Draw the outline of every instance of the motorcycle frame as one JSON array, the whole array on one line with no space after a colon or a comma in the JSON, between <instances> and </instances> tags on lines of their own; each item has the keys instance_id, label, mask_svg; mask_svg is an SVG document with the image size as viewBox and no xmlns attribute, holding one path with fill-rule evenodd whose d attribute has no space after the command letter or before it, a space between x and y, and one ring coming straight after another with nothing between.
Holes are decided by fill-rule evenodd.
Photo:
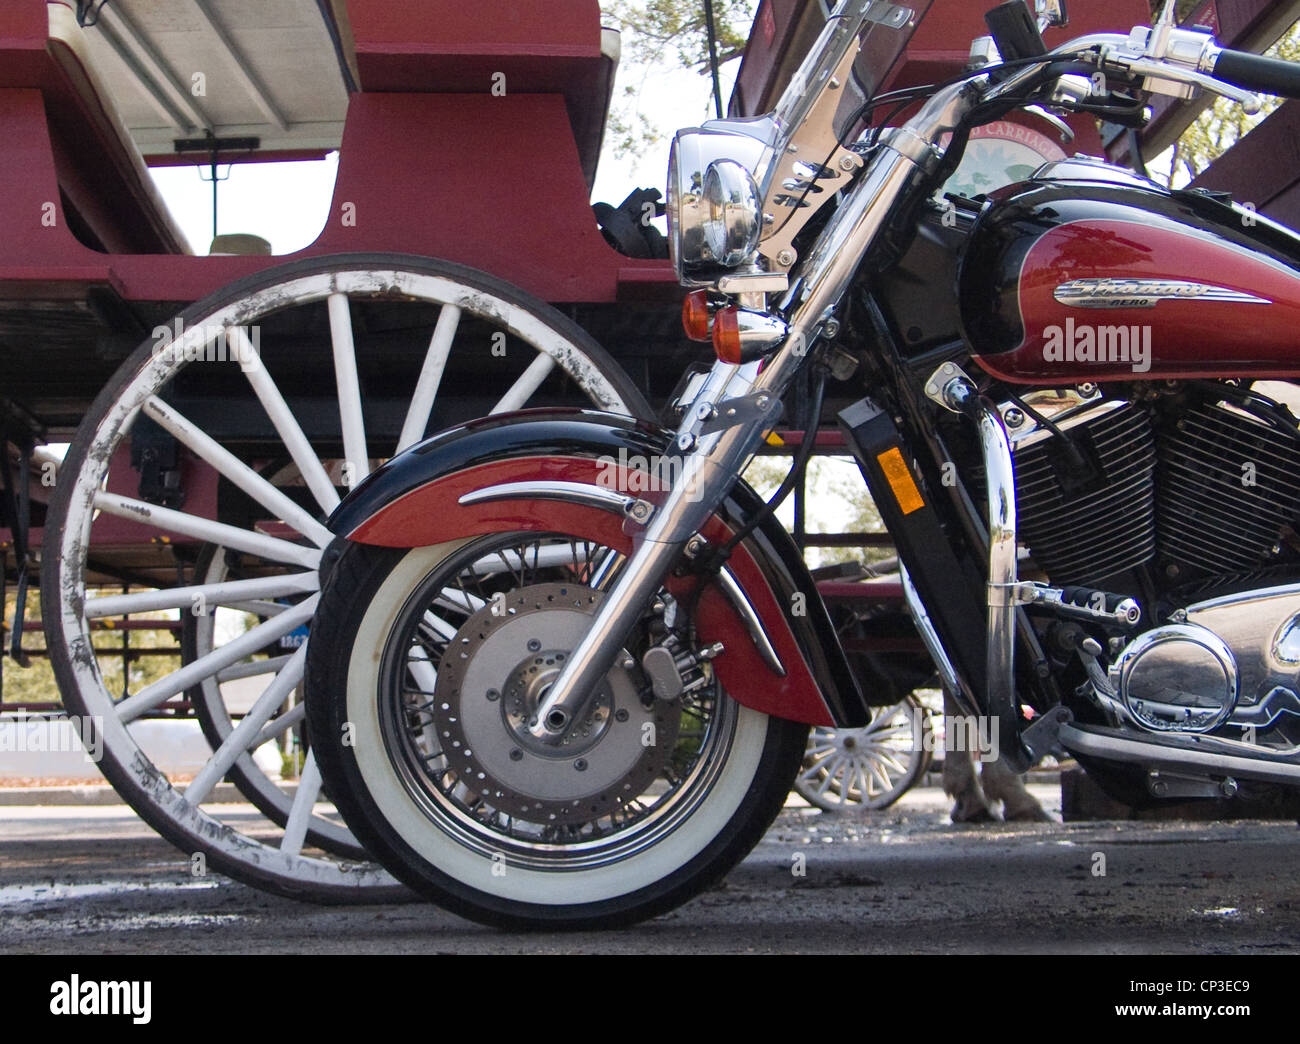
<instances>
[{"instance_id":1,"label":"motorcycle frame","mask_svg":"<svg viewBox=\"0 0 1300 1044\"><path fill-rule=\"evenodd\" d=\"M680 474L661 501L627 521L639 531L622 570L608 588L588 630L538 708L531 734L542 743L558 744L596 684L609 670L625 639L690 543L719 507L762 440L797 372L813 357L847 293L881 252L882 241L900 218L912 214L964 148L963 132L976 108L998 102L1019 107L1047 64L1060 63L1059 76L1087 68L1067 58L1089 49L1122 54L1125 66L1151 83L1211 88L1245 103L1255 97L1205 75L1218 48L1195 33L1184 38L1200 50L1165 61L1171 27L1161 22L1149 48L1131 52L1131 38L1099 33L1076 39L999 80L980 72L936 90L915 116L880 138L807 254L791 271L793 281L775 303L760 289L735 294L741 309L767 317L784 328L784 338L760 361L715 363L688 404L671 444L681 463ZM924 395L934 403L968 419L977 431L987 490L986 529L967 500L946 518L965 530L971 547L983 547L985 571L984 677L979 685L957 667L958 651L933 612L938 594L908 582L908 600L938 670L961 702L998 722L1001 755L1012 771L1024 771L1036 758L1023 739L1024 723L1017 698L1015 659L1018 637L1034 641L1017 607L1026 600L1017 575L1016 493L1009 438L994 404L981 397L973 380L950 361L925 380ZM817 46L795 80L818 84L818 94L838 87L834 77L814 79L817 68L838 68L846 56ZM801 128L766 122L778 132L770 149L779 158ZM904 392L905 421L924 430L923 404ZM925 563L900 549L900 560L915 581ZM813 97L803 107L807 112L828 111ZM873 5L864 4L857 16L864 25ZM365 525L352 528L353 538L365 540ZM331 520L335 533L350 531ZM859 43L852 35L843 46Z\"/></svg>"}]
</instances>

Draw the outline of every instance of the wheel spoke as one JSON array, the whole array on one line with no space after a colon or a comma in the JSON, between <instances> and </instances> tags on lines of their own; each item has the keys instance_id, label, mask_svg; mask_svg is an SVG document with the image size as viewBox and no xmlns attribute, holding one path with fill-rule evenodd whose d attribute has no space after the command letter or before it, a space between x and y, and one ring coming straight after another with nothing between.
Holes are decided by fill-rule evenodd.
<instances>
[{"instance_id":1,"label":"wheel spoke","mask_svg":"<svg viewBox=\"0 0 1300 1044\"><path fill-rule=\"evenodd\" d=\"M541 385L554 367L556 362L549 354L539 354L491 410L490 415L521 409L524 404Z\"/></svg>"},{"instance_id":2,"label":"wheel spoke","mask_svg":"<svg viewBox=\"0 0 1300 1044\"><path fill-rule=\"evenodd\" d=\"M86 599L84 612L87 619L92 619L168 609L189 608L199 605L218 607L235 607L237 603L250 599L278 598L311 593L319 589L319 574L312 572L155 590ZM276 609L286 608L277 604Z\"/></svg>"},{"instance_id":3,"label":"wheel spoke","mask_svg":"<svg viewBox=\"0 0 1300 1044\"><path fill-rule=\"evenodd\" d=\"M333 534L280 490L227 450L172 407L154 395L144 403L144 412L201 458L277 517L323 548L333 540Z\"/></svg>"},{"instance_id":4,"label":"wheel spoke","mask_svg":"<svg viewBox=\"0 0 1300 1044\"><path fill-rule=\"evenodd\" d=\"M871 761L867 766L873 778L879 782L882 792L887 792L893 789L894 783L885 773L877 762Z\"/></svg>"},{"instance_id":5,"label":"wheel spoke","mask_svg":"<svg viewBox=\"0 0 1300 1044\"><path fill-rule=\"evenodd\" d=\"M526 562L519 552L514 550L502 550L476 560L468 570L478 577L493 576L506 571L519 571L530 565L534 568L548 568L568 564L574 560L575 552L567 545L553 545L535 548L533 556ZM575 556L584 563L588 560L589 552L585 549Z\"/></svg>"},{"instance_id":6,"label":"wheel spoke","mask_svg":"<svg viewBox=\"0 0 1300 1044\"><path fill-rule=\"evenodd\" d=\"M307 647L305 643L293 655L290 661L258 698L251 709L225 739L184 793L184 800L193 807L201 804L219 781L224 777L240 756L250 748L263 727L302 679Z\"/></svg>"},{"instance_id":7,"label":"wheel spoke","mask_svg":"<svg viewBox=\"0 0 1300 1044\"><path fill-rule=\"evenodd\" d=\"M424 436L461 316L461 308L448 304L442 307L399 438L397 449L398 453L421 440Z\"/></svg>"},{"instance_id":8,"label":"wheel spoke","mask_svg":"<svg viewBox=\"0 0 1300 1044\"><path fill-rule=\"evenodd\" d=\"M301 852L315 801L321 790L321 777L313 752L308 752L302 770L297 791L294 798L280 847L283 852L297 854Z\"/></svg>"},{"instance_id":9,"label":"wheel spoke","mask_svg":"<svg viewBox=\"0 0 1300 1044\"><path fill-rule=\"evenodd\" d=\"M331 513L340 501L338 494L306 436L297 422L275 383L261 361L260 354L255 350L242 329L234 327L231 334L243 342L240 347L248 361L242 368L249 383L276 430L318 504L325 513Z\"/></svg>"},{"instance_id":10,"label":"wheel spoke","mask_svg":"<svg viewBox=\"0 0 1300 1044\"><path fill-rule=\"evenodd\" d=\"M824 779L821 782L816 791L819 795L823 796L835 777L841 770L843 763L843 759L839 759L831 763Z\"/></svg>"},{"instance_id":11,"label":"wheel spoke","mask_svg":"<svg viewBox=\"0 0 1300 1044\"><path fill-rule=\"evenodd\" d=\"M116 494L100 491L94 496L94 507L108 514L253 554L274 562L290 563L314 569L319 565L321 553L318 548L303 546L284 540Z\"/></svg>"},{"instance_id":12,"label":"wheel spoke","mask_svg":"<svg viewBox=\"0 0 1300 1044\"><path fill-rule=\"evenodd\" d=\"M274 618L256 626L217 649L204 655L115 705L115 711L120 721L127 723L166 700L239 660L260 650L271 642L310 620L320 597L313 595L305 601ZM296 659L306 647L305 643L290 659ZM281 671L273 686L284 676ZM292 669L292 662L283 669Z\"/></svg>"},{"instance_id":13,"label":"wheel spoke","mask_svg":"<svg viewBox=\"0 0 1300 1044\"><path fill-rule=\"evenodd\" d=\"M819 777L826 767L826 760L821 760L805 768L799 777L799 782L811 782Z\"/></svg>"},{"instance_id":14,"label":"wheel spoke","mask_svg":"<svg viewBox=\"0 0 1300 1044\"><path fill-rule=\"evenodd\" d=\"M305 718L306 708L306 703L298 703L287 712L269 721L249 746L249 750L256 750L266 743L276 738Z\"/></svg>"},{"instance_id":15,"label":"wheel spoke","mask_svg":"<svg viewBox=\"0 0 1300 1044\"><path fill-rule=\"evenodd\" d=\"M235 664L219 671L214 676L218 684L243 678L278 672L291 658L290 654Z\"/></svg>"},{"instance_id":16,"label":"wheel spoke","mask_svg":"<svg viewBox=\"0 0 1300 1044\"><path fill-rule=\"evenodd\" d=\"M335 374L345 458L350 467L350 474L345 485L353 487L369 474L369 463L349 302L346 294L334 293L329 296L328 305Z\"/></svg>"}]
</instances>

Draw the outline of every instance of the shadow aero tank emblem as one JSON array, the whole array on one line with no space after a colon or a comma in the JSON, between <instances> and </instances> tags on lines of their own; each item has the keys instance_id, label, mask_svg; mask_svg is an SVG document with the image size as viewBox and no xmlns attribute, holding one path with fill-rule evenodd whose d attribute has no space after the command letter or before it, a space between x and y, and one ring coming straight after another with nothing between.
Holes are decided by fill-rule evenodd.
<instances>
[{"instance_id":1,"label":"shadow aero tank emblem","mask_svg":"<svg viewBox=\"0 0 1300 1044\"><path fill-rule=\"evenodd\" d=\"M1154 308L1158 302L1166 300L1189 300L1269 305L1272 301L1247 293L1213 285L1187 281L1134 278L1130 279L1096 278L1074 280L1058 285L1054 292L1055 300L1064 305L1083 308L1107 309L1122 308Z\"/></svg>"}]
</instances>

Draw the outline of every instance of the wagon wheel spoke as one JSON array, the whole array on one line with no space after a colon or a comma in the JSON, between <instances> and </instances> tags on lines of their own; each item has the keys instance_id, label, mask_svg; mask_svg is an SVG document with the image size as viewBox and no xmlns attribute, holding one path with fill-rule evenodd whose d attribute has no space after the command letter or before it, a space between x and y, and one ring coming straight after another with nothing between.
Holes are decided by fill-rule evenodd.
<instances>
[{"instance_id":1,"label":"wagon wheel spoke","mask_svg":"<svg viewBox=\"0 0 1300 1044\"><path fill-rule=\"evenodd\" d=\"M250 655L310 620L318 598L314 595L292 609L250 629L238 637L116 704L116 712L119 720L126 723L204 679ZM292 659L277 674L276 685L292 667Z\"/></svg>"},{"instance_id":2,"label":"wagon wheel spoke","mask_svg":"<svg viewBox=\"0 0 1300 1044\"><path fill-rule=\"evenodd\" d=\"M459 307L450 304L442 306L398 440L397 448L399 452L413 445L421 439L428 426L435 398L439 389L462 313Z\"/></svg>"},{"instance_id":3,"label":"wagon wheel spoke","mask_svg":"<svg viewBox=\"0 0 1300 1044\"><path fill-rule=\"evenodd\" d=\"M492 415L521 409L538 389L555 366L555 361L548 355L539 355L501 398L491 410Z\"/></svg>"},{"instance_id":4,"label":"wagon wheel spoke","mask_svg":"<svg viewBox=\"0 0 1300 1044\"><path fill-rule=\"evenodd\" d=\"M297 791L291 807L290 813L280 845L281 851L291 854L300 853L305 840L313 806L321 791L321 778L314 754L309 752L305 760Z\"/></svg>"},{"instance_id":5,"label":"wagon wheel spoke","mask_svg":"<svg viewBox=\"0 0 1300 1044\"><path fill-rule=\"evenodd\" d=\"M386 267L354 268L332 260L293 264L189 311L169 357L147 342L121 367L112 394L87 415L61 472L47 534L59 533L58 552L46 556L45 589L64 595L57 612L45 614L52 655L69 710L105 721L105 772L132 805L209 855L214 868L287 894L360 899L397 886L366 857L345 827L326 808L314 756L294 761L297 789L280 777L281 746L297 751L306 709L300 697L309 623L319 596L322 552L335 539L323 523L348 487L367 477L372 461L409 447L454 419L564 400L651 417L635 388L591 339L562 315L498 282L439 262L391 258ZM208 468L216 495L192 496L188 477L176 498L133 487L124 452L142 431L147 439L171 437L182 469ZM191 781L158 771L141 748L146 719L171 718L193 706L211 751ZM86 587L94 575L115 575L91 564L95 535L112 531L148 553L146 572L130 567L114 590ZM444 640L486 603L482 589L468 584L447 587L430 605L424 624L432 638ZM232 780L279 832L270 843L248 834L214 798L220 781ZM538 569L538 562L507 553L475 565L478 579ZM485 368L485 330L509 339L508 361ZM432 692L438 680L435 660L410 663L411 685ZM179 667L162 658L176 653L158 639L165 631L182 636ZM153 785L142 786L139 766L148 767ZM212 352L224 341L230 356Z\"/></svg>"},{"instance_id":6,"label":"wagon wheel spoke","mask_svg":"<svg viewBox=\"0 0 1300 1044\"><path fill-rule=\"evenodd\" d=\"M350 486L359 482L369 474L369 460L362 408L350 307L346 295L336 292L327 298L336 382L345 458L350 471L345 484Z\"/></svg>"},{"instance_id":7,"label":"wagon wheel spoke","mask_svg":"<svg viewBox=\"0 0 1300 1044\"><path fill-rule=\"evenodd\" d=\"M262 362L260 355L254 350L245 333L237 328L237 333L252 355L252 361L243 369L249 383L320 508L327 514L339 505L340 497L306 436Z\"/></svg>"}]
</instances>

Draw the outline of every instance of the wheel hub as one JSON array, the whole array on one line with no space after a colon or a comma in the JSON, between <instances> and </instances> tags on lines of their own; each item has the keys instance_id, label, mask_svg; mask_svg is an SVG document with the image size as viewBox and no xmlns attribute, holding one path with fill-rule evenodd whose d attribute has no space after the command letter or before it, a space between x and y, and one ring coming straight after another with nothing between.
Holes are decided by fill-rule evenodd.
<instances>
[{"instance_id":1,"label":"wheel hub","mask_svg":"<svg viewBox=\"0 0 1300 1044\"><path fill-rule=\"evenodd\" d=\"M443 753L460 780L491 807L529 821L559 824L586 822L612 812L643 793L666 766L677 735L681 709L658 700L645 707L630 669L614 665L554 745L543 743L528 732L539 706L570 653L589 630L602 593L580 585L551 583L520 588L507 596L504 607L490 604L469 618L450 642L440 664L433 713Z\"/></svg>"},{"instance_id":2,"label":"wheel hub","mask_svg":"<svg viewBox=\"0 0 1300 1044\"><path fill-rule=\"evenodd\" d=\"M600 742L612 721L611 690L608 682L602 684L578 720L572 723L558 745L551 745L532 735L529 728L537 721L537 709L564 665L567 654L564 649L542 650L519 664L511 674L503 689L503 709L506 721L521 748L541 757L570 758L585 752Z\"/></svg>"}]
</instances>

